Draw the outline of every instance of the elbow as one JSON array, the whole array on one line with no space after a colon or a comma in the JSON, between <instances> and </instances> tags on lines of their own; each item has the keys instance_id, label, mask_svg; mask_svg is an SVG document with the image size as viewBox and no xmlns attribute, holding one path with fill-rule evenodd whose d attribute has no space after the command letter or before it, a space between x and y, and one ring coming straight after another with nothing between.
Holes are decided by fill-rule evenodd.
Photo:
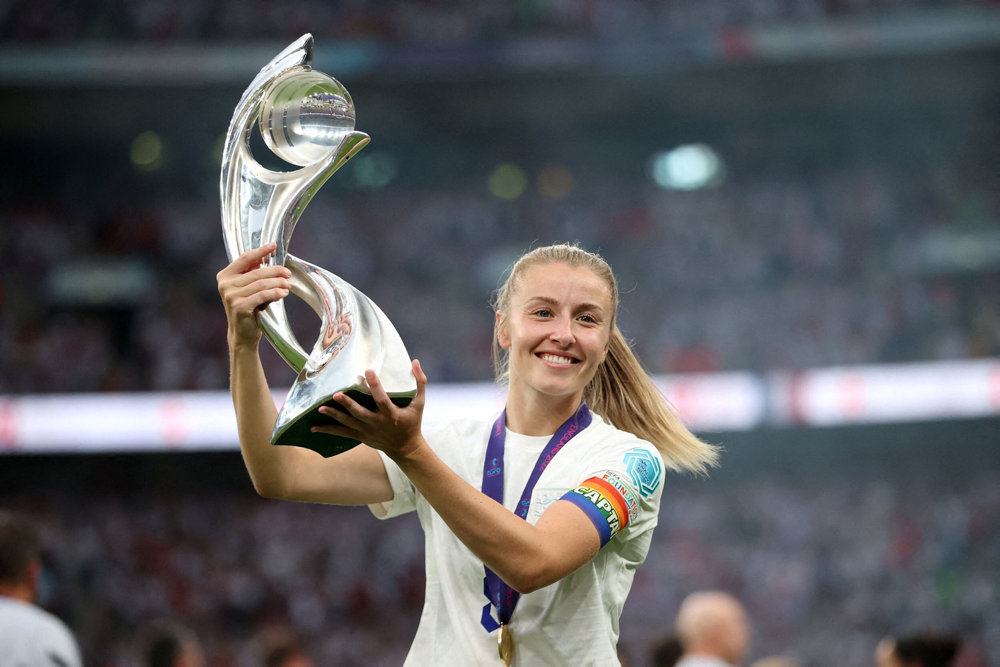
<instances>
[{"instance_id":1,"label":"elbow","mask_svg":"<svg viewBox=\"0 0 1000 667\"><path fill-rule=\"evenodd\" d=\"M540 580L532 580L525 579L525 580L516 582L510 586L521 595L526 595L545 587L548 583L544 583Z\"/></svg>"},{"instance_id":2,"label":"elbow","mask_svg":"<svg viewBox=\"0 0 1000 667\"><path fill-rule=\"evenodd\" d=\"M529 594L559 581L564 575L546 567L544 563L536 562L527 563L503 580L521 595Z\"/></svg>"},{"instance_id":3,"label":"elbow","mask_svg":"<svg viewBox=\"0 0 1000 667\"><path fill-rule=\"evenodd\" d=\"M271 499L278 499L279 495L272 487L266 484L257 482L255 481L253 485L255 491L260 498Z\"/></svg>"},{"instance_id":4,"label":"elbow","mask_svg":"<svg viewBox=\"0 0 1000 667\"><path fill-rule=\"evenodd\" d=\"M277 465L264 466L260 465L252 465L248 463L247 470L255 491L261 498L277 500L293 500L294 488L294 477L285 472Z\"/></svg>"},{"instance_id":5,"label":"elbow","mask_svg":"<svg viewBox=\"0 0 1000 667\"><path fill-rule=\"evenodd\" d=\"M597 553L599 546L595 535L593 542L586 547L571 547L567 549L564 544L551 545L548 547L530 548L504 563L507 576L501 576L512 588L522 594L534 592L558 582L591 560Z\"/></svg>"},{"instance_id":6,"label":"elbow","mask_svg":"<svg viewBox=\"0 0 1000 667\"><path fill-rule=\"evenodd\" d=\"M273 480L268 480L252 479L255 492L261 497L266 499L281 500L285 500L289 499L289 493L287 488Z\"/></svg>"}]
</instances>

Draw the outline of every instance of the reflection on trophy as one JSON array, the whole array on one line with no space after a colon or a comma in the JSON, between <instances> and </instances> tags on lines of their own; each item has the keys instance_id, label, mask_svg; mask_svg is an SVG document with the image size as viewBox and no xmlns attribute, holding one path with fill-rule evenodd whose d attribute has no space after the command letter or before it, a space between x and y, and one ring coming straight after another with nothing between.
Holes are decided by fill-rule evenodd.
<instances>
[{"instance_id":1,"label":"reflection on trophy","mask_svg":"<svg viewBox=\"0 0 1000 667\"><path fill-rule=\"evenodd\" d=\"M292 332L283 301L276 301L260 312L261 327L268 341L298 375L280 411L271 439L272 444L305 446L329 457L357 445L357 440L310 432L311 426L329 421L317 411L324 404L340 407L330 398L340 390L372 409L375 404L362 376L366 369L374 369L394 403L405 406L417 392L408 354L394 326L374 302L340 277L287 253L290 237L304 209L326 180L371 140L367 134L355 131L355 109L348 91L333 77L311 69L313 38L307 33L280 53L258 73L244 93L231 120L222 157L221 180L222 225L227 254L231 260L246 251L275 241L277 248L272 261L286 266L292 273L292 293L305 301L321 318L321 333L308 354ZM263 167L251 155L249 140L255 122L266 144L278 157L300 169L276 172Z\"/></svg>"}]
</instances>

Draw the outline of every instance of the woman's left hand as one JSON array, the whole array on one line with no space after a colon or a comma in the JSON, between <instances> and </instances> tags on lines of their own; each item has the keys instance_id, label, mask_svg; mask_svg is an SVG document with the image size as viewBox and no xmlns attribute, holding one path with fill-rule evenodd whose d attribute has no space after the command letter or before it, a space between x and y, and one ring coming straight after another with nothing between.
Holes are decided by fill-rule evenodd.
<instances>
[{"instance_id":1,"label":"woman's left hand","mask_svg":"<svg viewBox=\"0 0 1000 667\"><path fill-rule=\"evenodd\" d=\"M417 384L416 394L408 405L401 407L392 402L373 369L365 371L365 379L377 409L371 410L358 403L341 391L332 397L345 411L326 406L320 408L320 413L334 420L328 425L314 426L311 431L353 438L382 451L394 459L406 456L412 449L422 445L421 426L427 380L418 360L412 360L412 372Z\"/></svg>"}]
</instances>

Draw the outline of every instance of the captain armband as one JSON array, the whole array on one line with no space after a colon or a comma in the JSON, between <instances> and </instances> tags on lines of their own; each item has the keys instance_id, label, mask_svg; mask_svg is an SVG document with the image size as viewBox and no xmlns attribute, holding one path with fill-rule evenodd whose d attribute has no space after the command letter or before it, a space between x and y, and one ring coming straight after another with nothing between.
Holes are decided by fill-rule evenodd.
<instances>
[{"instance_id":1,"label":"captain armband","mask_svg":"<svg viewBox=\"0 0 1000 667\"><path fill-rule=\"evenodd\" d=\"M590 478L561 497L561 500L568 500L583 510L598 530L602 547L613 537L627 526L629 522L635 519L638 511L638 503L634 493L615 472L608 471L599 476Z\"/></svg>"}]
</instances>

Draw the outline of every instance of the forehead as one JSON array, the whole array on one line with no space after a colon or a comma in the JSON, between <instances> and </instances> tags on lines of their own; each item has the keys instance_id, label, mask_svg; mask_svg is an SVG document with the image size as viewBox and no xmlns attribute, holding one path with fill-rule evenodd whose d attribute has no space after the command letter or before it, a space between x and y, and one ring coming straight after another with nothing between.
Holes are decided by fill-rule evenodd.
<instances>
[{"instance_id":1,"label":"forehead","mask_svg":"<svg viewBox=\"0 0 1000 667\"><path fill-rule=\"evenodd\" d=\"M569 265L562 262L531 265L523 271L513 294L514 298L520 301L539 299L561 302L586 302L606 308L611 306L612 297L610 287L605 280L585 266Z\"/></svg>"}]
</instances>

